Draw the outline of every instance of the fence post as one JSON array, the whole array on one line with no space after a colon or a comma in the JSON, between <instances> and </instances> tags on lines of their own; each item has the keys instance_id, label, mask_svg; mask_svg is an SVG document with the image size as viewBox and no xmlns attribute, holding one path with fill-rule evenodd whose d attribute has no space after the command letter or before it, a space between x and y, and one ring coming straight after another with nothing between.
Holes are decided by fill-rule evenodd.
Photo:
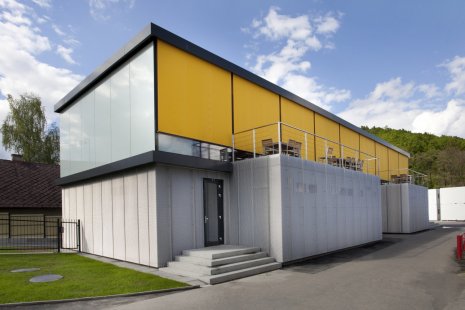
<instances>
[{"instance_id":1,"label":"fence post","mask_svg":"<svg viewBox=\"0 0 465 310\"><path fill-rule=\"evenodd\" d=\"M43 218L43 237L45 240L46 236L46 217L44 213Z\"/></svg>"},{"instance_id":2,"label":"fence post","mask_svg":"<svg viewBox=\"0 0 465 310\"><path fill-rule=\"evenodd\" d=\"M282 151L281 136L281 122L278 122L278 152L280 155Z\"/></svg>"},{"instance_id":3,"label":"fence post","mask_svg":"<svg viewBox=\"0 0 465 310\"><path fill-rule=\"evenodd\" d=\"M8 213L8 237L10 240L11 236L11 213Z\"/></svg>"},{"instance_id":4,"label":"fence post","mask_svg":"<svg viewBox=\"0 0 465 310\"><path fill-rule=\"evenodd\" d=\"M61 219L57 218L57 223L56 221L57 229L56 231L57 235L56 237L57 241L57 252L60 253L61 244L60 240L61 242L61 225L60 220Z\"/></svg>"},{"instance_id":5,"label":"fence post","mask_svg":"<svg viewBox=\"0 0 465 310\"><path fill-rule=\"evenodd\" d=\"M307 154L308 152L307 147L308 149L307 144L307 132L304 133L305 143L305 160L308 160L308 154Z\"/></svg>"},{"instance_id":6,"label":"fence post","mask_svg":"<svg viewBox=\"0 0 465 310\"><path fill-rule=\"evenodd\" d=\"M81 230L80 231L81 224L80 226L80 221L78 218L77 225L77 238L78 252L81 252L81 238L80 234Z\"/></svg>"},{"instance_id":7,"label":"fence post","mask_svg":"<svg viewBox=\"0 0 465 310\"><path fill-rule=\"evenodd\" d=\"M232 136L232 161L234 164L235 158L235 144L234 133Z\"/></svg>"},{"instance_id":8,"label":"fence post","mask_svg":"<svg viewBox=\"0 0 465 310\"><path fill-rule=\"evenodd\" d=\"M255 127L252 131L253 152L253 158L256 158L256 134Z\"/></svg>"},{"instance_id":9,"label":"fence post","mask_svg":"<svg viewBox=\"0 0 465 310\"><path fill-rule=\"evenodd\" d=\"M325 149L325 164L328 164L328 148L327 141L325 138L324 143L325 141L325 147L324 145Z\"/></svg>"},{"instance_id":10,"label":"fence post","mask_svg":"<svg viewBox=\"0 0 465 310\"><path fill-rule=\"evenodd\" d=\"M341 143L341 157L342 161L341 159L342 168L345 168L345 164L344 151L344 147Z\"/></svg>"}]
</instances>

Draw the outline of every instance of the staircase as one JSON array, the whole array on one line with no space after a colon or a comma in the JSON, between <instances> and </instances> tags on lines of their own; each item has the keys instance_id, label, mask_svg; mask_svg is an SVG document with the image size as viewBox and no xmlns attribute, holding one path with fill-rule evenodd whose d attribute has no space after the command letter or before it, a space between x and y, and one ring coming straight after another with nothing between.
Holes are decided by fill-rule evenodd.
<instances>
[{"instance_id":1,"label":"staircase","mask_svg":"<svg viewBox=\"0 0 465 310\"><path fill-rule=\"evenodd\" d=\"M208 284L216 284L262 273L274 270L281 268L281 264L276 262L272 257L268 257L265 252L260 252L260 248L229 245L219 245L210 247L188 250L184 250L181 256L176 256L174 261L168 263L168 267L159 269L165 272L188 277L198 279Z\"/></svg>"}]
</instances>

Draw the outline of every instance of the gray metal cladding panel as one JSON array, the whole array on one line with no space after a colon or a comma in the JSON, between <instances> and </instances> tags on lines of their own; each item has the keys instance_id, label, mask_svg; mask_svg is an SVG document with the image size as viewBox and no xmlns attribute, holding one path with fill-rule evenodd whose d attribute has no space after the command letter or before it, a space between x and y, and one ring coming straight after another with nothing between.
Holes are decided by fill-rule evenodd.
<instances>
[{"instance_id":1,"label":"gray metal cladding panel","mask_svg":"<svg viewBox=\"0 0 465 310\"><path fill-rule=\"evenodd\" d=\"M269 213L270 251L278 261L288 261L324 253L380 239L382 230L380 218L381 213L379 183L378 178L347 170L284 156L279 157L271 156L268 163L268 186L253 186L258 179L263 180L265 173L260 170L265 167L263 163L253 165L259 159L253 159L234 164L234 182L237 187L237 201L240 218L239 222L241 241L253 242L257 243L257 235L266 221L257 221L260 214L267 218L266 204L257 204L257 199L266 202L268 194ZM257 225L251 233L249 225ZM253 209L254 213L250 215L249 208ZM265 243L264 239L259 243Z\"/></svg>"},{"instance_id":2,"label":"gray metal cladding panel","mask_svg":"<svg viewBox=\"0 0 465 310\"><path fill-rule=\"evenodd\" d=\"M398 232L402 232L402 208L401 191L401 187L396 184L383 185L387 187L387 198L388 206L387 204L388 220L388 228L387 232L391 232L393 233Z\"/></svg>"},{"instance_id":3,"label":"gray metal cladding panel","mask_svg":"<svg viewBox=\"0 0 465 310\"><path fill-rule=\"evenodd\" d=\"M188 170L174 169L170 169L170 177L171 181L170 186L172 221L172 233L173 255L181 255L182 250L194 248L194 238L193 230L194 225L193 220L193 199L194 195L193 190L193 185L192 172Z\"/></svg>"}]
</instances>

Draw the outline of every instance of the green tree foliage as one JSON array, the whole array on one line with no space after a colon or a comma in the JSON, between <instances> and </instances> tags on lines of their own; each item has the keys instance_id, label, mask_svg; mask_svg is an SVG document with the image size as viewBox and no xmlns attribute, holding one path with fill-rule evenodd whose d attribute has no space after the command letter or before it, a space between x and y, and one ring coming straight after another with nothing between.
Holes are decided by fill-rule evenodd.
<instances>
[{"instance_id":1,"label":"green tree foliage","mask_svg":"<svg viewBox=\"0 0 465 310\"><path fill-rule=\"evenodd\" d=\"M438 136L427 133L415 133L405 130L397 130L389 128L373 127L371 128L363 126L363 129L407 151L411 154L411 158L409 162L409 168L429 175L429 187L433 188L457 186L465 186L465 139L454 136Z\"/></svg>"},{"instance_id":2,"label":"green tree foliage","mask_svg":"<svg viewBox=\"0 0 465 310\"><path fill-rule=\"evenodd\" d=\"M24 160L28 162L59 163L59 130L54 122L48 129L43 107L39 97L31 94L22 94L19 99L15 99L10 95L6 96L9 104L10 111L1 127L2 139L2 143L6 150L22 155Z\"/></svg>"}]
</instances>

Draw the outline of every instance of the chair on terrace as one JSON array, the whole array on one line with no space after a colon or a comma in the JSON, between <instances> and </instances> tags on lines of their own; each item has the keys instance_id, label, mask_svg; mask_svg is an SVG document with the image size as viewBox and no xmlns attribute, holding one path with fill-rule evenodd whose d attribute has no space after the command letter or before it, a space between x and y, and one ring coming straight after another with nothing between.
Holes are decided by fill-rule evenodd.
<instances>
[{"instance_id":1,"label":"chair on terrace","mask_svg":"<svg viewBox=\"0 0 465 310\"><path fill-rule=\"evenodd\" d=\"M268 155L275 154L275 150L273 140L271 139L265 139L263 140L262 141L262 146L264 155Z\"/></svg>"},{"instance_id":2,"label":"chair on terrace","mask_svg":"<svg viewBox=\"0 0 465 310\"><path fill-rule=\"evenodd\" d=\"M291 139L289 139L287 146L287 148L286 153L290 156L296 157L300 157L302 143Z\"/></svg>"}]
</instances>

